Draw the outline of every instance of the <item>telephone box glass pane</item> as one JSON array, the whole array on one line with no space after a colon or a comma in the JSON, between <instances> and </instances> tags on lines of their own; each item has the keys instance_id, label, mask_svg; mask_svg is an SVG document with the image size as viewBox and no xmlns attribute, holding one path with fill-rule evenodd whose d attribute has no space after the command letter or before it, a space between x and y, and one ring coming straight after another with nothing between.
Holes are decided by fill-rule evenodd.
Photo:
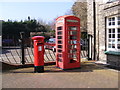
<instances>
[{"instance_id":1,"label":"telephone box glass pane","mask_svg":"<svg viewBox=\"0 0 120 90\"><path fill-rule=\"evenodd\" d=\"M76 41L75 40L71 40L70 39L69 44L76 44Z\"/></svg>"},{"instance_id":2,"label":"telephone box glass pane","mask_svg":"<svg viewBox=\"0 0 120 90\"><path fill-rule=\"evenodd\" d=\"M62 57L62 54L58 54L58 57Z\"/></svg>"},{"instance_id":3,"label":"telephone box glass pane","mask_svg":"<svg viewBox=\"0 0 120 90\"><path fill-rule=\"evenodd\" d=\"M69 55L68 58L70 59L70 63L73 63L77 61L77 55L75 54L71 54L73 55Z\"/></svg>"},{"instance_id":4,"label":"telephone box glass pane","mask_svg":"<svg viewBox=\"0 0 120 90\"><path fill-rule=\"evenodd\" d=\"M58 41L58 44L62 44L62 41Z\"/></svg>"},{"instance_id":5,"label":"telephone box glass pane","mask_svg":"<svg viewBox=\"0 0 120 90\"><path fill-rule=\"evenodd\" d=\"M78 36L70 36L70 39L73 40L75 39L76 41L77 37Z\"/></svg>"},{"instance_id":6,"label":"telephone box glass pane","mask_svg":"<svg viewBox=\"0 0 120 90\"><path fill-rule=\"evenodd\" d=\"M58 39L62 39L62 36L58 36Z\"/></svg>"},{"instance_id":7,"label":"telephone box glass pane","mask_svg":"<svg viewBox=\"0 0 120 90\"><path fill-rule=\"evenodd\" d=\"M76 47L76 45L69 45L70 49L75 49Z\"/></svg>"},{"instance_id":8,"label":"telephone box glass pane","mask_svg":"<svg viewBox=\"0 0 120 90\"><path fill-rule=\"evenodd\" d=\"M58 48L62 48L62 45L58 45Z\"/></svg>"},{"instance_id":9,"label":"telephone box glass pane","mask_svg":"<svg viewBox=\"0 0 120 90\"><path fill-rule=\"evenodd\" d=\"M71 54L73 55L69 55L69 58L77 58L76 54Z\"/></svg>"},{"instance_id":10,"label":"telephone box glass pane","mask_svg":"<svg viewBox=\"0 0 120 90\"><path fill-rule=\"evenodd\" d=\"M63 60L58 58L58 61L61 62L63 62L61 61Z\"/></svg>"},{"instance_id":11,"label":"telephone box glass pane","mask_svg":"<svg viewBox=\"0 0 120 90\"><path fill-rule=\"evenodd\" d=\"M57 26L57 30L62 30L62 26L58 27Z\"/></svg>"},{"instance_id":12,"label":"telephone box glass pane","mask_svg":"<svg viewBox=\"0 0 120 90\"><path fill-rule=\"evenodd\" d=\"M58 32L58 35L61 35L62 33L63 32Z\"/></svg>"},{"instance_id":13,"label":"telephone box glass pane","mask_svg":"<svg viewBox=\"0 0 120 90\"><path fill-rule=\"evenodd\" d=\"M75 26L69 26L69 30L77 30L77 27Z\"/></svg>"},{"instance_id":14,"label":"telephone box glass pane","mask_svg":"<svg viewBox=\"0 0 120 90\"><path fill-rule=\"evenodd\" d=\"M70 31L70 35L77 35L77 31Z\"/></svg>"},{"instance_id":15,"label":"telephone box glass pane","mask_svg":"<svg viewBox=\"0 0 120 90\"><path fill-rule=\"evenodd\" d=\"M58 52L62 52L62 50L58 50Z\"/></svg>"},{"instance_id":16,"label":"telephone box glass pane","mask_svg":"<svg viewBox=\"0 0 120 90\"><path fill-rule=\"evenodd\" d=\"M77 52L77 50L75 49L73 49L68 51L70 52L68 53L72 54Z\"/></svg>"}]
</instances>

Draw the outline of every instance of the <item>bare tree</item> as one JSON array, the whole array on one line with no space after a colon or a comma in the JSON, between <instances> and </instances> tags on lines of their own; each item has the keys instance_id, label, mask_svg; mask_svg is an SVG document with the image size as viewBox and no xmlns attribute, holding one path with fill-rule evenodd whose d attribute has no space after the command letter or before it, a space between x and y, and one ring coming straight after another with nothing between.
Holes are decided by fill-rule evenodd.
<instances>
[{"instance_id":1,"label":"bare tree","mask_svg":"<svg viewBox=\"0 0 120 90\"><path fill-rule=\"evenodd\" d=\"M76 1L72 7L72 11L74 15L80 18L81 22L80 21L81 26L81 30L82 32L86 32L87 30L87 2L81 2L78 0L77 3Z\"/></svg>"}]
</instances>

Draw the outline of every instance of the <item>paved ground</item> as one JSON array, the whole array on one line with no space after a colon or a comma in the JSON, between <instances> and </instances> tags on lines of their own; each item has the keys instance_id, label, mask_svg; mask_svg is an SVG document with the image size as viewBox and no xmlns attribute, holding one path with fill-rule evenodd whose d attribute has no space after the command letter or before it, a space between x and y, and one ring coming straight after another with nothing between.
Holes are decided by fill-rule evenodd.
<instances>
[{"instance_id":1,"label":"paved ground","mask_svg":"<svg viewBox=\"0 0 120 90\"><path fill-rule=\"evenodd\" d=\"M18 69L5 72L2 73L2 87L5 88L118 88L118 73L120 73L116 70L106 68L100 65L97 65L92 62L85 62L81 64L81 69L77 69L64 71L60 69L56 68L55 67L54 65L50 66L45 66L45 72L43 73L33 73L33 68L30 68Z\"/></svg>"}]
</instances>

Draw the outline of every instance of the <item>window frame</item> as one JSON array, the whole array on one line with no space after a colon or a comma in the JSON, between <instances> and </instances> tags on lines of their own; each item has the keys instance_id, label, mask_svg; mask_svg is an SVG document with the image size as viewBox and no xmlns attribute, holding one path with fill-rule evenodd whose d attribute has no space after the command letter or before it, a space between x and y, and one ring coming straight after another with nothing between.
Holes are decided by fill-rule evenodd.
<instances>
[{"instance_id":1,"label":"window frame","mask_svg":"<svg viewBox=\"0 0 120 90\"><path fill-rule=\"evenodd\" d=\"M120 15L116 15L114 16L107 17L106 27L107 33L106 38L107 36L106 42L107 40L107 46L106 44L107 48L107 51L115 51L120 52L120 48L117 47L118 43L118 41L119 38L120 39L119 37L118 39L118 36L119 33L120 34L119 32L118 34L118 29L119 28L120 30L120 25L118 25L118 20L119 22L118 17L120 17ZM110 21L111 23L110 18L111 18L115 17L113 18L115 18L115 25L109 25ZM110 43L112 46L112 44L115 45L115 48L111 46L111 48L109 47ZM115 37L116 38L112 37L112 36L114 33ZM115 29L115 32L112 32L113 29ZM115 40L114 44L112 41L113 40L114 41ZM111 28L111 33L110 31ZM110 41L111 39L111 43ZM111 35L111 38L110 36Z\"/></svg>"}]
</instances>

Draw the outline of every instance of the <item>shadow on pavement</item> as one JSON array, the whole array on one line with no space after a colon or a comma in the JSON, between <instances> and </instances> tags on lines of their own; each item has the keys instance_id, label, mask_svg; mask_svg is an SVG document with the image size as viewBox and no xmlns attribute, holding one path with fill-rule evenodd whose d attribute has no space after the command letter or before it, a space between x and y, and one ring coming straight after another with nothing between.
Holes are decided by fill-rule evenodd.
<instances>
[{"instance_id":1,"label":"shadow on pavement","mask_svg":"<svg viewBox=\"0 0 120 90\"><path fill-rule=\"evenodd\" d=\"M103 65L98 65L93 62L83 62L85 63L81 63L81 67L76 69L64 70L61 69L56 67L54 63L54 65L50 65L44 66L44 73L58 73L67 72L65 73L70 72L72 73L73 72L79 73L77 72L93 72L95 70L99 70L108 69ZM20 68L12 70L7 71L7 73L34 73L34 66L30 67L28 67Z\"/></svg>"}]
</instances>

